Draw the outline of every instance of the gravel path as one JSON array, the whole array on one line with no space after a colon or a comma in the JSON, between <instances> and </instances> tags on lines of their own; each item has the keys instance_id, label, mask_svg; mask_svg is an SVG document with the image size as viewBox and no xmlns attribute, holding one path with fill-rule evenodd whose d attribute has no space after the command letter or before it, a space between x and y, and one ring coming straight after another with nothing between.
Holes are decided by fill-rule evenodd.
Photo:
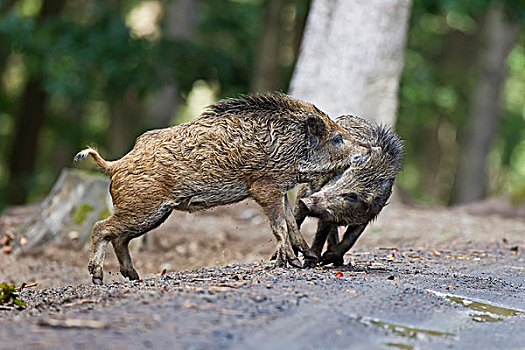
<instances>
[{"instance_id":1,"label":"gravel path","mask_svg":"<svg viewBox=\"0 0 525 350\"><path fill-rule=\"evenodd\" d=\"M495 247L487 250L377 249L345 256L354 266L344 268L284 269L276 268L270 263L232 265L168 273L135 282L122 283L118 282L102 286L82 285L22 292L22 298L30 305L25 311L0 311L0 349L62 348L67 349L136 349L151 348L198 349L427 349L432 348L521 349L525 348L525 255L521 249Z\"/></svg>"}]
</instances>

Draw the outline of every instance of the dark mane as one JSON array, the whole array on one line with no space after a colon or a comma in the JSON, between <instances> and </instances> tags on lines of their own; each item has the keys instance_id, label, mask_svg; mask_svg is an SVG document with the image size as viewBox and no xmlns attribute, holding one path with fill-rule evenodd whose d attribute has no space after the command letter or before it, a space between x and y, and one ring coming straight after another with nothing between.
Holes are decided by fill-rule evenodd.
<instances>
[{"instance_id":1,"label":"dark mane","mask_svg":"<svg viewBox=\"0 0 525 350\"><path fill-rule=\"evenodd\" d=\"M270 113L285 113L296 114L298 111L315 112L323 114L318 108L311 104L296 100L285 94L280 92L273 92L275 93L253 94L242 95L239 97L226 99L215 103L209 106L203 115L245 115L253 113L269 112Z\"/></svg>"},{"instance_id":2,"label":"dark mane","mask_svg":"<svg viewBox=\"0 0 525 350\"><path fill-rule=\"evenodd\" d=\"M371 143L372 146L381 147L383 152L391 162L396 162L396 170L400 171L401 167L401 163L403 156L403 143L393 131L392 127L385 125L378 125L375 129L375 134Z\"/></svg>"}]
</instances>

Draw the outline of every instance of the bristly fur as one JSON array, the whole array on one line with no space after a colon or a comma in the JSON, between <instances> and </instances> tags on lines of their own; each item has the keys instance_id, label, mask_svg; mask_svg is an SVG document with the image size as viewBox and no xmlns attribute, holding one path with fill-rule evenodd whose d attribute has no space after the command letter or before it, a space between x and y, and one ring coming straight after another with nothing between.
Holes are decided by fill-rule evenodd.
<instances>
[{"instance_id":1,"label":"bristly fur","mask_svg":"<svg viewBox=\"0 0 525 350\"><path fill-rule=\"evenodd\" d=\"M229 98L215 103L209 106L203 115L207 115L222 116L234 114L238 115L249 116L253 113L260 113L262 110L268 113L287 114L295 114L299 111L308 113L309 112L317 113L321 115L325 115L323 112L313 105L294 99L287 95L279 92L269 93L242 95L237 98Z\"/></svg>"},{"instance_id":2,"label":"bristly fur","mask_svg":"<svg viewBox=\"0 0 525 350\"><path fill-rule=\"evenodd\" d=\"M91 155L99 167L101 167L106 173L111 174L112 166L113 162L108 161L104 160L94 148L90 147L89 147L75 155L74 160L75 161L86 159L88 155Z\"/></svg>"},{"instance_id":3,"label":"bristly fur","mask_svg":"<svg viewBox=\"0 0 525 350\"><path fill-rule=\"evenodd\" d=\"M404 155L403 150L403 142L395 133L392 127L385 125L379 125L376 130L375 138L371 140L372 147L381 147L383 153L387 160L393 164L396 172L400 172L402 165L402 160Z\"/></svg>"},{"instance_id":4,"label":"bristly fur","mask_svg":"<svg viewBox=\"0 0 525 350\"><path fill-rule=\"evenodd\" d=\"M294 213L299 226L306 216L318 217L320 221L312 249L319 257L329 231L335 237L328 241L329 262L342 264L344 254L353 245L368 223L375 219L387 202L391 194L395 179L401 169L403 154L403 144L391 127L374 123L355 116L345 115L337 118L336 122L351 135L354 139L366 142L371 146L373 151L365 161L357 161L356 165L352 165L339 176L315 187L311 185L303 185L299 191L297 204ZM335 245L329 242L337 242L337 226L348 226L343 243Z\"/></svg>"},{"instance_id":5,"label":"bristly fur","mask_svg":"<svg viewBox=\"0 0 525 350\"><path fill-rule=\"evenodd\" d=\"M361 167L350 168L344 172L340 179L332 186L334 193L338 191L353 191L359 194L359 198L365 203L368 210L361 215L351 215L351 212L341 212L339 218L341 224L356 224L375 220L378 214L387 203L388 198L390 197L397 173L401 170L403 154L403 143L389 125L379 125L356 116L342 116L337 118L337 122L357 139L361 138L368 141L371 146L377 148L377 152L372 153L369 160Z\"/></svg>"},{"instance_id":6,"label":"bristly fur","mask_svg":"<svg viewBox=\"0 0 525 350\"><path fill-rule=\"evenodd\" d=\"M300 234L296 236L288 232L294 223L284 201L287 191L300 182L310 182L327 173L332 174L348 167L353 154L363 154L371 150L351 141L350 135L313 105L282 94L263 94L225 100L212 105L200 116L193 121L169 128L148 131L138 138L133 149L121 158L112 162L104 161L94 149L86 149L77 155L77 160L91 155L99 165L111 175L110 189L114 210L110 217L96 223L93 229L89 268L94 283L101 284L106 245L111 242L118 258L122 275L131 279L139 279L129 256L128 242L161 224L172 210L195 211L235 203L250 197L260 204L267 216L278 243L278 265L289 263L295 266L301 265L290 244L297 243L305 254L309 253L309 247Z\"/></svg>"}]
</instances>

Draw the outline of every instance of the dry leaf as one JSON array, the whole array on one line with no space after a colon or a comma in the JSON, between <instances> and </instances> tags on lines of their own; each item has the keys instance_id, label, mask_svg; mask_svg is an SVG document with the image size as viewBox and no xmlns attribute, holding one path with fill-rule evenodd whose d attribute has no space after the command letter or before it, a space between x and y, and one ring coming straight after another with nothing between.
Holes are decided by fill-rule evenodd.
<instances>
[{"instance_id":1,"label":"dry leaf","mask_svg":"<svg viewBox=\"0 0 525 350\"><path fill-rule=\"evenodd\" d=\"M5 254L9 255L12 251L12 248L13 247L5 245L7 246L2 247L1 251L4 255Z\"/></svg>"},{"instance_id":2,"label":"dry leaf","mask_svg":"<svg viewBox=\"0 0 525 350\"><path fill-rule=\"evenodd\" d=\"M156 273L155 275L160 276L162 276L166 274L167 270L164 268L160 273Z\"/></svg>"}]
</instances>

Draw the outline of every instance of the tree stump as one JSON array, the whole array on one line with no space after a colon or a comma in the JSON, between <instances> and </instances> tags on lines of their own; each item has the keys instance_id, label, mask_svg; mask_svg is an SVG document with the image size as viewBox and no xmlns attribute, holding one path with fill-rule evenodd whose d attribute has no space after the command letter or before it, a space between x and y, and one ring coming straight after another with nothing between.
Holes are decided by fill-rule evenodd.
<instances>
[{"instance_id":1,"label":"tree stump","mask_svg":"<svg viewBox=\"0 0 525 350\"><path fill-rule=\"evenodd\" d=\"M60 175L53 188L32 217L14 231L13 253L21 253L48 242L55 240L65 234L75 238L81 247L89 240L91 231L94 223L107 217L111 214L112 206L109 191L109 180L101 176L78 170L64 169Z\"/></svg>"}]
</instances>

